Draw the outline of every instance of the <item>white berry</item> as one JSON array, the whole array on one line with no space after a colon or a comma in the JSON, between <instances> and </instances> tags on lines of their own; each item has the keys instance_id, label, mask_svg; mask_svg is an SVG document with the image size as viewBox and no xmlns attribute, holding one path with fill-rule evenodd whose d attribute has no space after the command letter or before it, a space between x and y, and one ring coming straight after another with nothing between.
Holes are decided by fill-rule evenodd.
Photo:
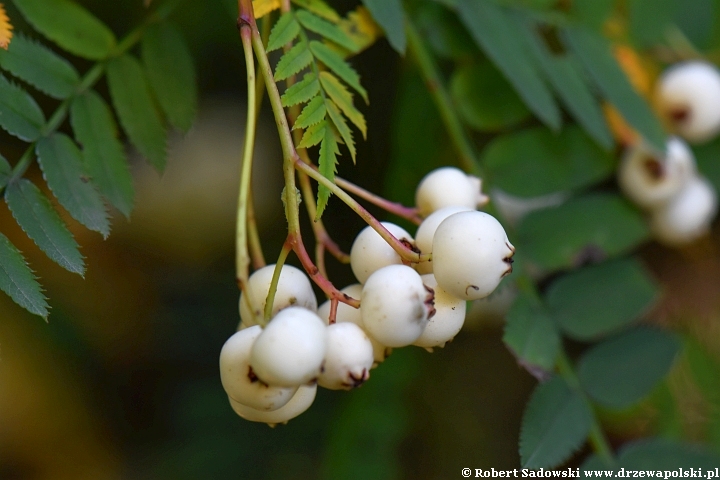
<instances>
[{"instance_id":1,"label":"white berry","mask_svg":"<svg viewBox=\"0 0 720 480\"><path fill-rule=\"evenodd\" d=\"M358 235L354 241L350 253L350 259L352 271L359 282L364 283L371 274L382 267L389 265L402 263L401 257L393 249L372 227L366 226ZM381 222L384 227L395 237L400 240L405 240L408 244L413 244L413 238L409 233L400 227L389 222Z\"/></svg>"},{"instance_id":2,"label":"white berry","mask_svg":"<svg viewBox=\"0 0 720 480\"><path fill-rule=\"evenodd\" d=\"M460 206L473 210L487 202L487 197L481 193L481 180L477 177L472 176L455 167L442 167L429 172L420 182L416 190L415 197L416 206L421 216L426 216L439 209L450 206Z\"/></svg>"},{"instance_id":3,"label":"white berry","mask_svg":"<svg viewBox=\"0 0 720 480\"><path fill-rule=\"evenodd\" d=\"M328 335L328 348L322 373L318 378L318 384L322 387L335 390L342 389L349 390L363 384L369 377L369 371L374 362L373 347L370 340L362 329L357 324L345 322L332 324L327 327Z\"/></svg>"},{"instance_id":4,"label":"white berry","mask_svg":"<svg viewBox=\"0 0 720 480\"><path fill-rule=\"evenodd\" d=\"M674 65L662 74L657 84L657 98L661 111L673 125L677 133L689 141L694 142L703 142L715 136L720 130L720 73L715 66L703 61L689 61Z\"/></svg>"},{"instance_id":5,"label":"white berry","mask_svg":"<svg viewBox=\"0 0 720 480\"><path fill-rule=\"evenodd\" d=\"M276 410L270 411L265 411L257 410L236 401L229 397L230 404L234 411L241 417L247 420L252 421L266 423L272 426L282 423L286 423L291 419L296 417L308 409L312 404L315 398L317 390L317 385L301 385L288 403Z\"/></svg>"},{"instance_id":6,"label":"white berry","mask_svg":"<svg viewBox=\"0 0 720 480\"><path fill-rule=\"evenodd\" d=\"M420 337L412 345L428 348L437 347L443 347L446 342L450 341L456 336L463 326L466 314L466 302L463 300L451 295L439 286L433 274L427 274L422 276L423 283L434 290L434 300L435 314L429 319L428 323Z\"/></svg>"},{"instance_id":7,"label":"white berry","mask_svg":"<svg viewBox=\"0 0 720 480\"><path fill-rule=\"evenodd\" d=\"M708 232L711 223L717 212L718 204L717 194L711 183L701 177L694 177L678 194L671 202L651 214L651 228L655 236L660 242L670 245L677 245L693 241Z\"/></svg>"},{"instance_id":8,"label":"white berry","mask_svg":"<svg viewBox=\"0 0 720 480\"><path fill-rule=\"evenodd\" d=\"M515 249L509 241L501 224L491 215L478 211L454 213L440 223L436 231L433 242L433 271L438 284L451 295L464 300L475 300L488 296L497 286L503 277L512 272L512 259Z\"/></svg>"},{"instance_id":9,"label":"white berry","mask_svg":"<svg viewBox=\"0 0 720 480\"><path fill-rule=\"evenodd\" d=\"M416 231L415 244L422 254L432 253L432 244L434 235L437 228L442 221L450 215L456 213L463 211L469 211L474 210L467 207L459 206L448 206L435 211L425 218ZM432 261L426 261L418 264L415 267L418 272L422 274L432 273Z\"/></svg>"},{"instance_id":10,"label":"white berry","mask_svg":"<svg viewBox=\"0 0 720 480\"><path fill-rule=\"evenodd\" d=\"M419 338L433 312L432 301L432 293L426 289L419 274L410 267L402 265L390 265L377 271L370 276L363 287L361 302L361 311L363 322L369 334L381 343L391 347L402 347L410 344Z\"/></svg>"},{"instance_id":11,"label":"white berry","mask_svg":"<svg viewBox=\"0 0 720 480\"><path fill-rule=\"evenodd\" d=\"M222 385L229 397L238 402L258 410L269 411L275 410L286 404L293 397L298 387L280 387L270 386L259 380L250 367L250 354L252 345L262 331L261 327L256 325L237 332L226 341L220 353L220 375Z\"/></svg>"},{"instance_id":12,"label":"white berry","mask_svg":"<svg viewBox=\"0 0 720 480\"><path fill-rule=\"evenodd\" d=\"M250 364L258 378L269 385L275 386L292 387L313 381L319 376L327 349L327 333L325 324L316 313L301 307L288 307L277 314L267 325L255 341L251 350Z\"/></svg>"},{"instance_id":13,"label":"white berry","mask_svg":"<svg viewBox=\"0 0 720 480\"><path fill-rule=\"evenodd\" d=\"M317 311L317 301L309 279L305 273L299 269L290 265L282 265L273 304L272 317L281 310L289 306L300 306L313 311ZM271 283L275 265L273 264L257 269L249 278L244 293L241 294L239 303L240 315L243 324L249 326L258 324L258 319L262 319L267 297ZM249 307L251 302L253 309Z\"/></svg>"}]
</instances>

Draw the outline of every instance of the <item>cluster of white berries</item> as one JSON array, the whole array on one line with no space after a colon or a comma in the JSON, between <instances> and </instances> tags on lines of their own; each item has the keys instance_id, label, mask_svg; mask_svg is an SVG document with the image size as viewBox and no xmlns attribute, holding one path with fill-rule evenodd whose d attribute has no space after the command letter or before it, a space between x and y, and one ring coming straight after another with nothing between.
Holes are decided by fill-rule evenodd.
<instances>
[{"instance_id":1,"label":"cluster of white berries","mask_svg":"<svg viewBox=\"0 0 720 480\"><path fill-rule=\"evenodd\" d=\"M711 64L701 61L690 61L675 65L662 74L656 86L656 98L661 113L680 137L672 137L668 140L665 151L659 154L649 147L641 143L630 147L621 162L618 173L618 180L621 188L628 198L649 213L651 228L656 239L666 245L678 245L691 242L707 232L718 208L717 194L711 183L698 172L694 156L690 148L683 139L693 143L709 141L720 132L720 72Z\"/></svg>"},{"instance_id":2,"label":"cluster of white berries","mask_svg":"<svg viewBox=\"0 0 720 480\"><path fill-rule=\"evenodd\" d=\"M386 222L382 224L392 235L409 247L423 254L432 254L432 260L410 265L371 227L364 228L356 238L350 251L351 267L359 283L342 288L342 293L361 302L357 309L341 302L337 304L334 323L330 322L332 304L330 300L318 307L309 279L297 268L285 264L280 271L270 320L264 328L259 326L275 267L271 264L252 273L240 300L241 329L227 340L220 354L221 381L235 412L244 419L272 424L284 423L306 410L313 402L318 386L336 390L356 388L369 378L370 369L384 361L392 348L414 345L429 349L443 346L459 332L465 320L466 301L487 297L511 271L514 249L500 223L492 215L475 210L488 200L481 192L480 180L455 168L445 167L431 172L419 184L416 194L416 204L424 219L417 231L416 240L401 227Z\"/></svg>"}]
</instances>

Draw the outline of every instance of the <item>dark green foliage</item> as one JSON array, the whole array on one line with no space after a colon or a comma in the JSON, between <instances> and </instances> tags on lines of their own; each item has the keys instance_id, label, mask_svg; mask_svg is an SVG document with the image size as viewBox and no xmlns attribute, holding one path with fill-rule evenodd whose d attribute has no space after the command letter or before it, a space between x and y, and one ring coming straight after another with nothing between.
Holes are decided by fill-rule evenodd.
<instances>
[{"instance_id":1,"label":"dark green foliage","mask_svg":"<svg viewBox=\"0 0 720 480\"><path fill-rule=\"evenodd\" d=\"M8 295L19 305L35 315L47 318L49 308L40 286L22 255L17 248L0 232L0 289Z\"/></svg>"},{"instance_id":2,"label":"dark green foliage","mask_svg":"<svg viewBox=\"0 0 720 480\"><path fill-rule=\"evenodd\" d=\"M515 356L520 364L530 372L541 379L553 371L556 359L561 347L561 340L560 335L555 324L544 307L521 295L513 304L506 317L506 322L503 340Z\"/></svg>"}]
</instances>

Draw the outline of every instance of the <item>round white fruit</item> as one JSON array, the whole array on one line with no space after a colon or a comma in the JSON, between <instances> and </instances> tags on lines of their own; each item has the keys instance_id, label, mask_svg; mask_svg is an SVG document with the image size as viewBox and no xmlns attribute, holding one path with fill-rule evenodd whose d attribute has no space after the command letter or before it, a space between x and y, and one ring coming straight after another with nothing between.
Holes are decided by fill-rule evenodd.
<instances>
[{"instance_id":1,"label":"round white fruit","mask_svg":"<svg viewBox=\"0 0 720 480\"><path fill-rule=\"evenodd\" d=\"M229 397L229 401L233 409L238 415L246 420L265 423L274 426L281 423L285 423L291 419L296 417L307 410L312 404L315 398L317 390L317 385L301 385L288 403L276 410L270 411L261 411L242 404Z\"/></svg>"},{"instance_id":2,"label":"round white fruit","mask_svg":"<svg viewBox=\"0 0 720 480\"><path fill-rule=\"evenodd\" d=\"M656 97L661 111L673 125L676 132L690 142L703 142L712 138L720 131L720 73L712 64L702 61L689 61L676 64L663 73L657 83Z\"/></svg>"},{"instance_id":3,"label":"round white fruit","mask_svg":"<svg viewBox=\"0 0 720 480\"><path fill-rule=\"evenodd\" d=\"M412 345L428 348L437 347L443 347L445 343L452 340L458 333L461 329L464 323L466 314L466 302L463 300L451 295L439 286L433 274L428 274L421 276L424 284L434 290L434 300L435 314L429 319L428 323L420 337Z\"/></svg>"},{"instance_id":4,"label":"round white fruit","mask_svg":"<svg viewBox=\"0 0 720 480\"><path fill-rule=\"evenodd\" d=\"M354 241L350 253L350 261L352 270L355 276L360 283L364 283L371 274L384 266L396 264L402 264L401 258L385 240L371 227L367 225L358 235ZM409 233L400 227L390 222L381 222L384 227L395 237L400 240L403 240L410 244L413 244L413 238Z\"/></svg>"},{"instance_id":5,"label":"round white fruit","mask_svg":"<svg viewBox=\"0 0 720 480\"><path fill-rule=\"evenodd\" d=\"M415 244L422 254L432 253L432 244L434 235L437 228L442 221L450 215L456 213L463 211L469 211L474 210L467 207L459 206L448 206L435 211L426 217L417 229L415 241ZM426 261L418 264L415 267L418 272L422 274L432 273L432 261Z\"/></svg>"},{"instance_id":6,"label":"round white fruit","mask_svg":"<svg viewBox=\"0 0 720 480\"><path fill-rule=\"evenodd\" d=\"M369 371L374 362L373 347L369 338L359 326L353 323L347 322L343 323L335 323L327 327L328 335L328 347L322 372L318 378L318 384L325 388L336 390L342 389L349 390L363 384L369 377Z\"/></svg>"},{"instance_id":7,"label":"round white fruit","mask_svg":"<svg viewBox=\"0 0 720 480\"><path fill-rule=\"evenodd\" d=\"M255 341L251 350L250 364L254 372L261 381L273 386L293 387L313 381L319 376L327 349L327 333L325 324L316 313L301 307L288 307L277 314L267 325Z\"/></svg>"},{"instance_id":8,"label":"round white fruit","mask_svg":"<svg viewBox=\"0 0 720 480\"><path fill-rule=\"evenodd\" d=\"M512 272L512 259L515 249L509 241L501 224L491 215L478 211L456 213L446 218L437 228L433 241L433 271L438 284L451 295L464 300L475 300L488 296L497 286L503 277Z\"/></svg>"},{"instance_id":9,"label":"round white fruit","mask_svg":"<svg viewBox=\"0 0 720 480\"><path fill-rule=\"evenodd\" d=\"M262 331L261 327L256 325L237 332L226 341L221 351L219 361L221 382L228 396L238 402L258 410L267 411L275 410L286 404L293 397L298 387L276 387L268 385L259 380L250 367L250 353L253 344Z\"/></svg>"},{"instance_id":10,"label":"round white fruit","mask_svg":"<svg viewBox=\"0 0 720 480\"><path fill-rule=\"evenodd\" d=\"M651 228L655 236L660 242L670 245L678 245L691 242L708 232L711 223L718 210L718 203L717 194L710 182L701 177L695 177L674 197L672 201L652 213L651 222Z\"/></svg>"},{"instance_id":11,"label":"round white fruit","mask_svg":"<svg viewBox=\"0 0 720 480\"><path fill-rule=\"evenodd\" d=\"M384 345L392 347L401 347L411 344L420 337L433 311L432 303L433 299L432 294L425 287L419 274L410 267L402 265L390 265L375 272L368 279L363 288L361 300L361 311L363 322L368 333L379 342Z\"/></svg>"},{"instance_id":12,"label":"round white fruit","mask_svg":"<svg viewBox=\"0 0 720 480\"><path fill-rule=\"evenodd\" d=\"M291 306L300 306L313 311L317 311L317 301L310 280L303 271L290 265L282 265L273 304L272 316L284 308ZM258 324L258 319L262 319L267 297L272 280L275 264L257 269L249 278L244 293L241 293L239 304L240 316L243 324L249 326Z\"/></svg>"},{"instance_id":13,"label":"round white fruit","mask_svg":"<svg viewBox=\"0 0 720 480\"><path fill-rule=\"evenodd\" d=\"M456 167L441 167L430 172L419 182L415 195L415 202L421 216L428 216L433 212L448 206L458 206L473 209L487 202L487 198L481 191L481 180L477 177L469 175Z\"/></svg>"}]
</instances>

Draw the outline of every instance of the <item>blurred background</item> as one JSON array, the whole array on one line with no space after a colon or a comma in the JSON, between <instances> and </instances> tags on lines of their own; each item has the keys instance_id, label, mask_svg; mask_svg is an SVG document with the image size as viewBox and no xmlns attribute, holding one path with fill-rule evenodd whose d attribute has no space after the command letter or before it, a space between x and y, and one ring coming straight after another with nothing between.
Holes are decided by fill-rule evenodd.
<instances>
[{"instance_id":1,"label":"blurred background","mask_svg":"<svg viewBox=\"0 0 720 480\"><path fill-rule=\"evenodd\" d=\"M234 225L239 164L244 128L244 65L232 1L185 2L175 15L195 56L200 90L200 112L189 134L170 136L168 170L161 176L137 158L133 164L137 204L129 222L115 212L112 235L105 241L67 217L89 266L84 280L51 263L16 226L4 204L0 204L0 225L41 276L53 309L47 324L0 295L0 480L127 479L328 479L459 478L462 467L507 469L519 467L517 445L522 411L536 380L520 367L502 342L502 302L512 295L509 287L498 290L499 305L486 302L471 309L467 327L449 346L431 353L412 347L395 351L363 387L349 393L320 390L312 408L288 424L274 428L241 420L230 408L218 376L218 351L238 325L238 293L234 271ZM646 402L630 411L605 415L613 444L652 431L699 440L720 439L720 431L707 430L708 420L718 413L683 367L688 360L705 362L709 388L713 388L720 342L720 234L678 251L647 244L642 255L666 294L648 319L683 329L697 357L680 359L671 375ZM425 172L440 164L456 164L451 147L439 132L434 107L415 71L382 40L353 60L372 101L362 108L369 125L368 140L358 142L358 163L341 162L339 174L397 201L411 202L415 185ZM261 236L268 261L280 250L285 234L281 204L280 151L271 117L266 110L261 118L254 183ZM141 2L81 1L120 36L143 18ZM335 198L323 217L332 236L346 252L363 223ZM393 159L432 147L437 162L412 169L394 166ZM419 115L429 121L407 137L390 136L394 124ZM352 282L350 268L328 259L329 276L340 287ZM8 4L8 11L18 31L25 29L19 14ZM356 5L352 2L334 2L341 13ZM15 141L3 135L9 159ZM35 166L28 177L41 175Z\"/></svg>"}]
</instances>

